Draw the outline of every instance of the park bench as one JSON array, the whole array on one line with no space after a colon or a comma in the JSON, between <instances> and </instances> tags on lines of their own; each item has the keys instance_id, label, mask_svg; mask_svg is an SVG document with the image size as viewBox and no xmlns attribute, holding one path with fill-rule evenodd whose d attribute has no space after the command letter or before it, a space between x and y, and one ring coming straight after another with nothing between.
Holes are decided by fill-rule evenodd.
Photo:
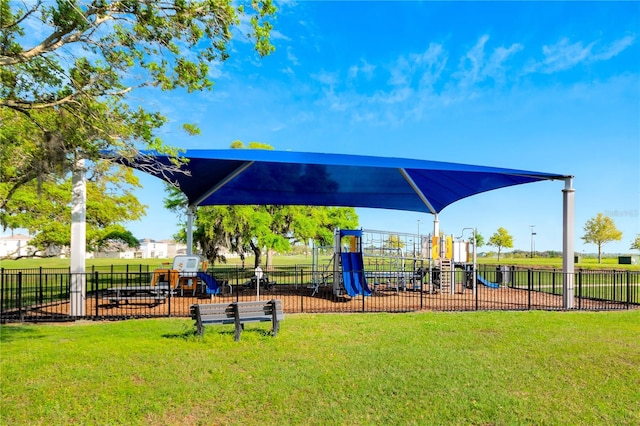
<instances>
[{"instance_id":1,"label":"park bench","mask_svg":"<svg viewBox=\"0 0 640 426\"><path fill-rule=\"evenodd\" d=\"M235 324L235 340L239 341L242 330L244 330L244 324L250 322L272 322L272 328L273 336L276 337L279 329L280 322L284 317L281 300L271 300L267 301L241 302L211 304L196 304L191 306L191 318L195 320L198 335L203 335L205 325L216 324Z\"/></svg>"}]
</instances>

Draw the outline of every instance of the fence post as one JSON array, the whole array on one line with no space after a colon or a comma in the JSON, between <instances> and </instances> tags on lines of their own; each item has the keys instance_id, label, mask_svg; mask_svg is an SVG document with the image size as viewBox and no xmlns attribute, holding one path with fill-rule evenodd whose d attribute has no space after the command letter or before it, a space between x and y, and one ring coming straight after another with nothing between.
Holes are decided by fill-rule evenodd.
<instances>
[{"instance_id":1,"label":"fence post","mask_svg":"<svg viewBox=\"0 0 640 426\"><path fill-rule=\"evenodd\" d=\"M173 276L171 275L175 272L167 268L167 295L168 300L167 305L168 311L167 313L168 317L171 317L171 305L173 290L171 284L173 280Z\"/></svg>"},{"instance_id":2,"label":"fence post","mask_svg":"<svg viewBox=\"0 0 640 426\"><path fill-rule=\"evenodd\" d=\"M42 304L44 300L43 293L43 286L42 281L43 277L42 272L42 266L40 266L39 269L39 281L38 279L39 284L38 293L38 297L37 299L39 304Z\"/></svg>"},{"instance_id":3,"label":"fence post","mask_svg":"<svg viewBox=\"0 0 640 426\"><path fill-rule=\"evenodd\" d=\"M581 310L582 292L582 270L579 270L578 273L578 310Z\"/></svg>"},{"instance_id":4,"label":"fence post","mask_svg":"<svg viewBox=\"0 0 640 426\"><path fill-rule=\"evenodd\" d=\"M239 270L237 265L236 264L235 271L236 289L236 302L239 302Z\"/></svg>"},{"instance_id":5,"label":"fence post","mask_svg":"<svg viewBox=\"0 0 640 426\"><path fill-rule=\"evenodd\" d=\"M4 312L5 307L4 306L4 297L5 289L7 286L5 284L5 279L4 268L0 268L0 319L1 319Z\"/></svg>"},{"instance_id":6,"label":"fence post","mask_svg":"<svg viewBox=\"0 0 640 426\"><path fill-rule=\"evenodd\" d=\"M99 315L99 272L95 270L94 275L94 282L95 302L95 316L98 317Z\"/></svg>"},{"instance_id":7,"label":"fence post","mask_svg":"<svg viewBox=\"0 0 640 426\"><path fill-rule=\"evenodd\" d=\"M528 272L527 277L527 283L528 293L527 291L528 297L528 310L531 310L531 296L533 283L532 280L533 276L533 272L530 268L526 271Z\"/></svg>"},{"instance_id":8,"label":"fence post","mask_svg":"<svg viewBox=\"0 0 640 426\"><path fill-rule=\"evenodd\" d=\"M631 274L629 270L627 270L626 273L626 309L630 309L631 299L631 293L630 280Z\"/></svg>"},{"instance_id":9,"label":"fence post","mask_svg":"<svg viewBox=\"0 0 640 426\"><path fill-rule=\"evenodd\" d=\"M479 309L479 292L477 276L476 276L475 286L474 290L475 302L475 310L478 311ZM475 270L474 273L475 274L477 275L477 273ZM475 251L475 246L474 249Z\"/></svg>"},{"instance_id":10,"label":"fence post","mask_svg":"<svg viewBox=\"0 0 640 426\"><path fill-rule=\"evenodd\" d=\"M19 272L18 273L17 294L17 295L16 299L19 311L19 316L20 322L24 322L24 313L22 309L22 271L21 271Z\"/></svg>"}]
</instances>

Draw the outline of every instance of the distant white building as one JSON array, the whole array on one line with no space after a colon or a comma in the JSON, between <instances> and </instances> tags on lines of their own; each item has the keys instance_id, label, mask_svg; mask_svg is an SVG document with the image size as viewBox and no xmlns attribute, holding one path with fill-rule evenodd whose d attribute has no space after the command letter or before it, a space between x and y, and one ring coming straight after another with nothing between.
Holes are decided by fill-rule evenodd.
<instances>
[{"instance_id":1,"label":"distant white building","mask_svg":"<svg viewBox=\"0 0 640 426\"><path fill-rule=\"evenodd\" d=\"M172 240L164 240L156 241L148 238L140 241L140 247L136 250L135 255L136 258L172 258L177 255L186 254L186 244L177 243Z\"/></svg>"},{"instance_id":2,"label":"distant white building","mask_svg":"<svg viewBox=\"0 0 640 426\"><path fill-rule=\"evenodd\" d=\"M31 256L38 250L34 247L29 245L31 237L21 234L11 235L13 236L0 237L0 258L15 258L23 256Z\"/></svg>"}]
</instances>

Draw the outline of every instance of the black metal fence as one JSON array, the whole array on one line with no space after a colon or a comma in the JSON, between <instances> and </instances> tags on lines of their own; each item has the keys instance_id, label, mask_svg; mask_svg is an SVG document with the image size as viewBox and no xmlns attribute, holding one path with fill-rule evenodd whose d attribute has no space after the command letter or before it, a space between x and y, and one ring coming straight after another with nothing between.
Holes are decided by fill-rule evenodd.
<instances>
[{"instance_id":1,"label":"black metal fence","mask_svg":"<svg viewBox=\"0 0 640 426\"><path fill-rule=\"evenodd\" d=\"M219 294L208 294L204 283L195 278L184 280L174 290L162 292L160 286L150 287L155 273L145 266L119 270L115 268L96 270L75 276L65 269L0 270L0 321L5 322L44 321L71 321L77 319L118 319L148 317L187 317L193 303L216 303L278 298L282 300L285 311L291 313L364 312L402 312L426 310L441 311L502 310L563 310L563 276L562 271L487 267L481 266L477 272L475 288L472 271L457 269L453 271L412 271L408 272L390 271L364 272L371 294L351 297L343 291L334 291L333 277L306 266L282 267L268 272L262 280L257 280L252 269L232 268L218 268L208 271L221 286ZM640 271L593 271L581 270L573 273L574 297L573 310L603 310L640 308ZM73 279L80 280L86 290L72 314L71 289ZM343 289L340 281L336 287Z\"/></svg>"}]
</instances>

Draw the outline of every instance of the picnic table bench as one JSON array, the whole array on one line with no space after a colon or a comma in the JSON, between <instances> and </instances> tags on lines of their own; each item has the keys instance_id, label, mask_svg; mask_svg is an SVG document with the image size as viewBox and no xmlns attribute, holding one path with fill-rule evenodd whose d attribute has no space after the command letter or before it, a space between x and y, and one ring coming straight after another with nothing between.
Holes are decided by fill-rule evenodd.
<instances>
[{"instance_id":1,"label":"picnic table bench","mask_svg":"<svg viewBox=\"0 0 640 426\"><path fill-rule=\"evenodd\" d=\"M102 296L113 304L118 305L122 302L128 304L133 301L139 303L149 303L156 305L165 301L170 290L166 287L158 286L134 286L132 287L118 287L108 288L105 296Z\"/></svg>"},{"instance_id":2,"label":"picnic table bench","mask_svg":"<svg viewBox=\"0 0 640 426\"><path fill-rule=\"evenodd\" d=\"M191 306L191 318L195 320L198 335L203 335L205 325L216 324L235 324L235 341L239 341L242 330L244 330L244 324L250 322L272 322L272 328L273 336L276 337L279 330L280 321L284 319L284 314L281 300L274 299L267 301L239 302L211 304L196 304Z\"/></svg>"}]
</instances>

